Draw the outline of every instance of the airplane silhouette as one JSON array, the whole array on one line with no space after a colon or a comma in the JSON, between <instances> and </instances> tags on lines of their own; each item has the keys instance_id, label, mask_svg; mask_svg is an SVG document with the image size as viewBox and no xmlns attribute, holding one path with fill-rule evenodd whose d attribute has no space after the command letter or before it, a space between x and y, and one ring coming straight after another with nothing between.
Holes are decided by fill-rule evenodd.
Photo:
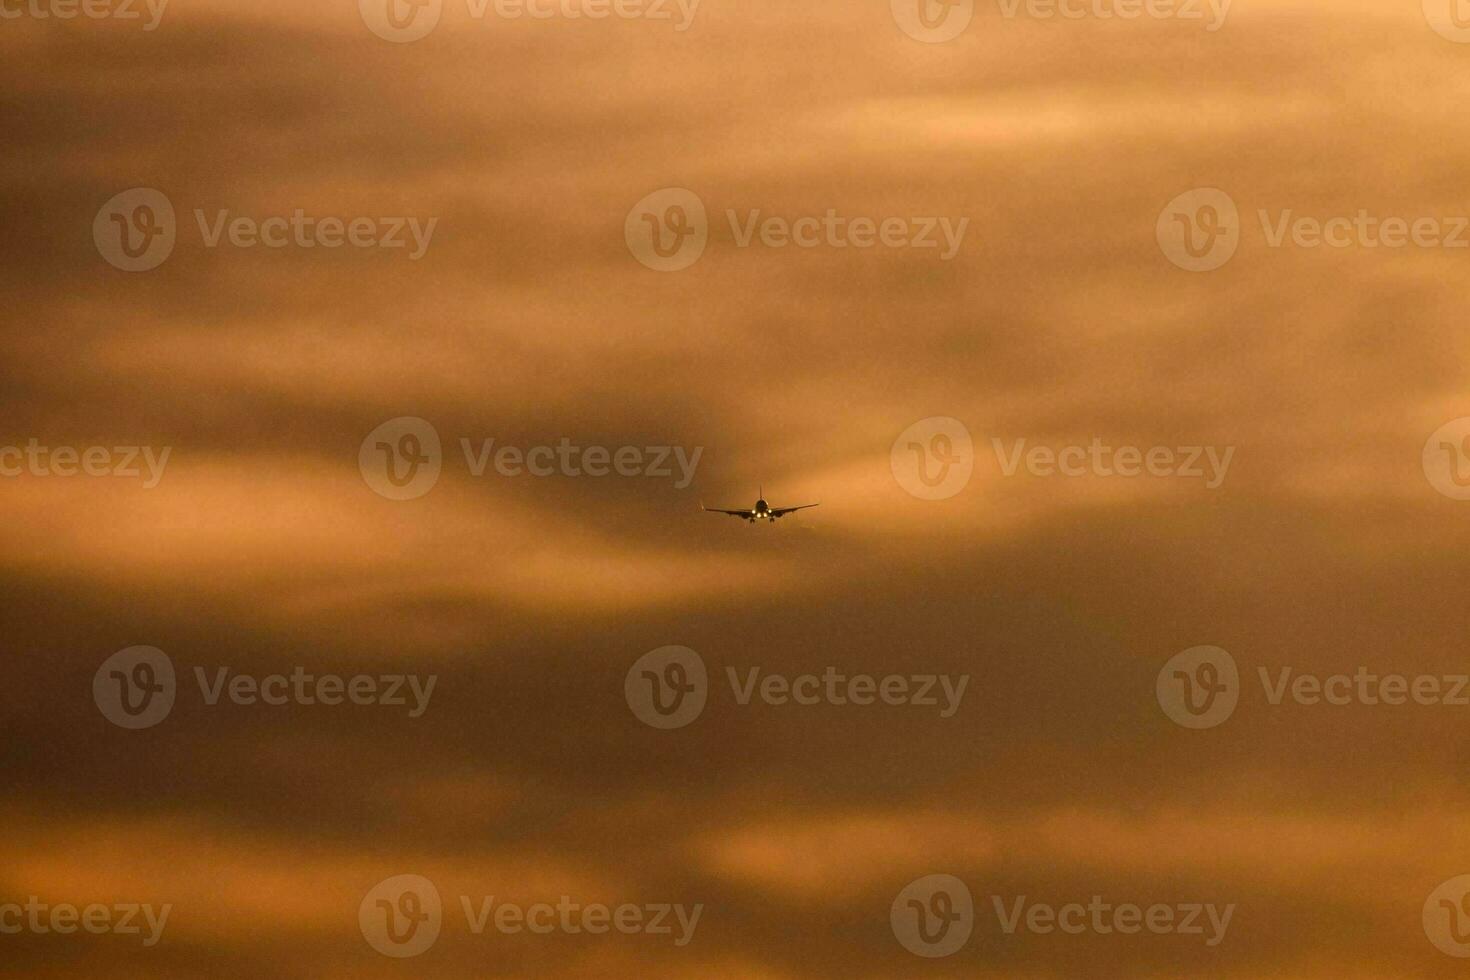
<instances>
[{"instance_id":1,"label":"airplane silhouette","mask_svg":"<svg viewBox=\"0 0 1470 980\"><path fill-rule=\"evenodd\" d=\"M760 495L752 509L732 509L706 508L701 502L701 509L707 512L716 512L738 517L751 523L761 520L774 521L785 515L801 509L819 506L821 503L817 503L780 508L772 508L763 497L763 488L759 488Z\"/></svg>"}]
</instances>

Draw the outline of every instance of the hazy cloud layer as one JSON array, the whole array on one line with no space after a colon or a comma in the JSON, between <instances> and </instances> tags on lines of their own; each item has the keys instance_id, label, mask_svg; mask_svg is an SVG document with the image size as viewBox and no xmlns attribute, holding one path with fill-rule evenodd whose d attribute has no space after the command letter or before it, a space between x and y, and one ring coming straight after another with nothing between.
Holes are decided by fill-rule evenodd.
<instances>
[{"instance_id":1,"label":"hazy cloud layer","mask_svg":"<svg viewBox=\"0 0 1470 980\"><path fill-rule=\"evenodd\" d=\"M0 970L28 976L1228 977L1430 977L1460 968L1426 940L1420 907L1439 882L1470 871L1463 706L1270 703L1257 673L1465 674L1467 504L1435 493L1420 462L1429 434L1469 411L1463 253L1452 248L1272 247L1260 216L1465 216L1462 82L1470 50L1431 31L1418 4L1238 3L1216 33L1188 21L1008 18L989 2L955 41L925 45L904 35L885 4L701 2L687 32L648 20L474 19L455 1L423 41L392 45L369 32L355 5L174 1L153 32L119 20L0 20L1 446L169 447L162 480L27 474L0 479L5 698L0 901L173 903L166 939L153 949L121 936L0 934ZM1215 948L1188 936L1002 935L990 896L1048 902L1235 903L1229 935ZM519 902L704 903L693 943L646 935L473 935L458 896ZM830 666L848 674L969 674L962 707L738 704L725 671L819 675ZM289 673L437 675L429 708L206 703L194 672ZM260 218L307 215L438 219L426 250L207 246L218 212ZM953 259L934 249L741 246L751 212L790 219L842 216L969 219ZM688 487L671 477L476 475L465 454L494 444L701 450ZM1089 445L1234 448L1224 480L1005 473L1015 447ZM922 960L895 942L888 907L906 883L934 872L958 875L977 898L976 938L952 957ZM359 932L358 905L375 883L402 873L434 880L447 906L441 939L417 961L380 957ZM710 670L710 704L688 728L657 732L628 710L623 677L640 655L670 643L698 650ZM1221 727L1191 732L1160 711L1154 679L1170 656L1203 643L1230 650L1244 678L1239 708ZM93 673L115 651L142 643L167 652L180 676L169 719L139 732L116 728L93 703ZM91 232L99 207L129 187L156 187L176 209L178 242L160 268L131 275L104 262ZM689 188L709 210L709 244L691 268L661 274L631 256L623 226L634 203L665 186ZM357 464L361 443L381 422L426 418L443 441L443 474L425 497L396 502L372 492ZM1164 205L1192 187L1222 188L1239 207L1239 250L1215 272L1173 266L1155 236ZM913 422L957 417L974 437L974 477L950 500L919 500L893 477L889 448ZM698 508L747 506L760 486L774 503L822 501L822 508L754 529Z\"/></svg>"}]
</instances>

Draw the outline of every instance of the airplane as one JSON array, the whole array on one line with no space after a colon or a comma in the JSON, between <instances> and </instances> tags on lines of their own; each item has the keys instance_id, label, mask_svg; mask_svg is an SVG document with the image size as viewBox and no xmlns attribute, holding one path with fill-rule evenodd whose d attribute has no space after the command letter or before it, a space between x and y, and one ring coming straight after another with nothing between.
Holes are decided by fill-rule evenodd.
<instances>
[{"instance_id":1,"label":"airplane","mask_svg":"<svg viewBox=\"0 0 1470 980\"><path fill-rule=\"evenodd\" d=\"M759 490L760 496L752 509L730 509L708 508L701 503L701 509L708 512L722 513L738 517L751 523L761 520L774 521L785 515L801 509L819 506L821 503L817 503L781 508L772 508L763 497L763 487Z\"/></svg>"}]
</instances>

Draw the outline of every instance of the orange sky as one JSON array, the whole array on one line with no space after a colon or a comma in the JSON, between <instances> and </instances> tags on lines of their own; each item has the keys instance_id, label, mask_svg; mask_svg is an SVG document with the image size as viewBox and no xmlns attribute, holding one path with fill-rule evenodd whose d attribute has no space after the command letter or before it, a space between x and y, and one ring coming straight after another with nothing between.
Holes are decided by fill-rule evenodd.
<instances>
[{"instance_id":1,"label":"orange sky","mask_svg":"<svg viewBox=\"0 0 1470 980\"><path fill-rule=\"evenodd\" d=\"M50 0L10 0L0 26L1 467L8 446L169 448L161 478L0 475L4 712L0 902L172 904L156 947L119 935L0 934L0 974L22 976L576 977L1437 977L1462 971L1427 938L1420 910L1439 884L1469 871L1466 706L1270 703L1257 674L1470 674L1464 594L1470 508L1426 480L1425 440L1466 415L1465 253L1451 247L1271 244L1280 217L1431 218L1450 231L1470 207L1463 185L1470 47L1438 35L1419 4L1236 0L1221 24L1150 16L1041 18L986 0L956 37L930 44L905 34L903 3L667 2L671 18L507 18L450 0L426 36L399 44L373 34L374 4L170 0L156 20L38 18ZM1229 934L1214 948L1185 935L1004 935L990 906L1023 895L1036 902L1234 903ZM474 935L459 899L703 904L688 945L651 935ZM725 671L820 675L829 665L849 674L970 675L953 717L915 706L737 703ZM384 706L206 703L193 672L292 673L436 675L423 716ZM462 447L699 447L687 486L674 477L475 475ZM218 213L260 221L299 210L313 217L435 220L418 258L404 248L209 245ZM1011 448L1087 446L1234 448L1222 480L1005 472ZM965 881L976 900L975 937L957 954L931 959L905 952L888 922L893 898L914 879L941 872ZM1174 725L1154 697L1157 672L1180 650L1207 644L1230 651L1244 684L1231 719L1205 731ZM677 643L709 666L709 703L694 723L667 732L642 724L623 697L625 673L646 652ZM379 881L407 873L429 878L445 900L441 937L417 958L382 957L363 937L358 906ZM92 701L93 675L110 655L138 644L162 649L178 670L178 702L154 728L121 730ZM422 497L388 500L358 466L369 433L403 417L426 419L442 442L442 473ZM910 493L890 454L901 432L933 418L959 419L971 437L969 482L945 500ZM1235 254L1212 272L1178 268L1157 236L1176 197L1216 187L1235 205ZM784 245L742 235L758 217L932 220L939 247ZM156 190L175 212L172 249L156 268L132 273L110 265L108 202L133 187ZM705 210L699 258L670 272L640 262L640 201L682 187ZM760 486L773 504L823 504L765 527L698 511L749 505Z\"/></svg>"}]
</instances>

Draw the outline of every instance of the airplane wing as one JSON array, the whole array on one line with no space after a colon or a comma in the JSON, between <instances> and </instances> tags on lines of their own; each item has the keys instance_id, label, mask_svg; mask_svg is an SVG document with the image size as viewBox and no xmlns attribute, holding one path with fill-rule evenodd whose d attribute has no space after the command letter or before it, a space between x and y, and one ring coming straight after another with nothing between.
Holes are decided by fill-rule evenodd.
<instances>
[{"instance_id":1,"label":"airplane wing","mask_svg":"<svg viewBox=\"0 0 1470 980\"><path fill-rule=\"evenodd\" d=\"M773 508L770 512L774 518L778 518L792 512L813 507L819 506L820 502L811 504L784 508Z\"/></svg>"},{"instance_id":2,"label":"airplane wing","mask_svg":"<svg viewBox=\"0 0 1470 980\"><path fill-rule=\"evenodd\" d=\"M748 519L754 516L754 512L750 510L732 510L704 507L701 503L701 509L707 512L715 512L739 517L744 519Z\"/></svg>"}]
</instances>

